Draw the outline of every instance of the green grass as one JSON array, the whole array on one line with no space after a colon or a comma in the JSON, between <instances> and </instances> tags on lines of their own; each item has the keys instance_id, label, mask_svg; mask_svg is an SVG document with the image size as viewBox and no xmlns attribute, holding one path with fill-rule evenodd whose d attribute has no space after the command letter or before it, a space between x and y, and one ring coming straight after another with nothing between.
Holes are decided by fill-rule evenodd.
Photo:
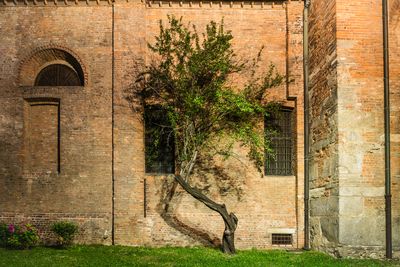
<instances>
[{"instance_id":1,"label":"green grass","mask_svg":"<svg viewBox=\"0 0 400 267\"><path fill-rule=\"evenodd\" d=\"M126 247L122 246L74 246L67 249L61 249L38 247L31 250L7 250L0 247L0 266L9 267L16 266L18 267L29 266L39 267L44 266L92 266L96 267L107 266L217 266L283 266L285 267L294 266L393 266L398 265L399 262L391 261L340 259L336 259L321 253L315 252L308 252L296 253L279 250L262 251L258 250L253 250L239 251L236 255L232 256L224 255L218 250L207 248L173 248L171 247L159 248Z\"/></svg>"}]
</instances>

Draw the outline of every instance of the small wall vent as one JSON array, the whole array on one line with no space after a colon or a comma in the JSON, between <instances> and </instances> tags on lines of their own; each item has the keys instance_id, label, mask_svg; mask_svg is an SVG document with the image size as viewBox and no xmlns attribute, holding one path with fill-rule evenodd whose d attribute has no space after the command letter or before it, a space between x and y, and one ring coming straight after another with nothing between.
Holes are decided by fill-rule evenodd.
<instances>
[{"instance_id":1,"label":"small wall vent","mask_svg":"<svg viewBox=\"0 0 400 267\"><path fill-rule=\"evenodd\" d=\"M292 245L293 243L293 241L292 234L273 233L272 233L272 245Z\"/></svg>"}]
</instances>

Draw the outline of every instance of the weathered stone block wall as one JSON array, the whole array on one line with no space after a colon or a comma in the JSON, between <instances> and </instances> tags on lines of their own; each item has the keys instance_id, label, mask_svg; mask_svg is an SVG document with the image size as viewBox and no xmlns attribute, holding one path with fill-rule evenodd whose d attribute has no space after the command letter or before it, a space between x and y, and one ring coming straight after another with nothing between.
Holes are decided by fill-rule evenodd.
<instances>
[{"instance_id":1,"label":"weathered stone block wall","mask_svg":"<svg viewBox=\"0 0 400 267\"><path fill-rule=\"evenodd\" d=\"M385 179L384 166L383 81L383 45L382 12L381 1L355 1L349 2L337 0L337 35L338 57L338 96L339 164L339 243L343 246L341 253L345 255L351 251L351 247L369 246L372 250L376 246L384 246L385 235L384 226L384 183Z\"/></svg>"},{"instance_id":2,"label":"weathered stone block wall","mask_svg":"<svg viewBox=\"0 0 400 267\"><path fill-rule=\"evenodd\" d=\"M339 239L338 226L338 207L339 203L338 196L338 136L337 75L336 12L336 2L332 0L325 0L321 1L311 1L309 21L309 53L310 81L309 94L310 108L309 112L310 120L310 215L310 231L312 247L327 250L335 246Z\"/></svg>"},{"instance_id":3,"label":"weathered stone block wall","mask_svg":"<svg viewBox=\"0 0 400 267\"><path fill-rule=\"evenodd\" d=\"M82 227L78 242L110 243L111 221L111 107L111 67L112 61L111 10L110 6L56 6L46 7L41 4L34 6L32 2L28 2L28 6L16 6L12 3L0 6L0 61L0 222L32 222L43 230L43 235L47 235L48 225L55 221L64 219L76 221ZM85 73L85 85L70 87L33 87L33 80L29 85L23 82L28 77L19 77L25 62L42 48L66 50L79 58ZM47 112L48 106L43 106L43 114L24 111L28 98L57 99L59 103L59 120L46 117L54 114ZM60 172L53 166L55 143L58 138L50 123L59 123ZM49 141L42 146L50 148L52 155L43 152L40 146L42 141L31 139L41 137ZM27 151L29 143L35 141L37 145L31 152ZM33 120L31 124L36 130L29 132L29 118ZM32 168L29 164L39 164L41 168ZM41 69L35 68L28 71L37 72ZM33 161L29 159L29 155L35 157Z\"/></svg>"},{"instance_id":4,"label":"weathered stone block wall","mask_svg":"<svg viewBox=\"0 0 400 267\"><path fill-rule=\"evenodd\" d=\"M134 103L132 108L125 98L140 67L152 60L152 56L147 49L146 42L152 42L159 31L158 24L161 18L165 23L168 14L172 14L196 25L198 30L202 30L207 23L212 20L219 22L224 18L225 28L231 30L234 36L234 46L240 57L247 59L254 57L262 45L265 45L263 61L266 68L270 61L276 64L280 72L287 73L296 81L270 92L271 99L284 101L287 106L295 108L296 116L297 147L296 154L297 163L295 176L285 177L261 177L244 157L244 152L238 146L237 150L245 164L233 160L221 163L217 166L234 179L233 184L219 175L206 175L195 181L196 185L203 188L208 195L217 201L226 203L229 210L235 212L239 219L236 240L238 248L258 247L263 248L271 247L271 233L293 233L295 247L303 247L303 234L302 173L302 144L302 59L301 55L302 45L302 2L290 2L287 6L280 3L254 3L256 4L234 2L232 6L230 2L214 3L185 2L181 3L173 1L171 5L166 2L154 2L144 5L140 2L116 3L115 12L115 65L116 69L115 132L115 197L115 216L116 243L136 245L176 245L215 244L221 237L223 229L222 219L199 202L193 199L178 187L167 213L163 214L166 190L171 187L172 179L161 175L147 175L144 171L144 152L143 127L141 111ZM213 185L206 190L205 183L209 182Z\"/></svg>"},{"instance_id":5,"label":"weathered stone block wall","mask_svg":"<svg viewBox=\"0 0 400 267\"><path fill-rule=\"evenodd\" d=\"M400 0L394 0L388 2L390 3L389 10L389 46L390 68L390 77L389 82L390 82L391 126L391 147L392 181L392 202L393 218L392 222L393 226L393 244L397 255L400 250L400 171L400 104L399 106L400 100Z\"/></svg>"},{"instance_id":6,"label":"weathered stone block wall","mask_svg":"<svg viewBox=\"0 0 400 267\"><path fill-rule=\"evenodd\" d=\"M312 107L311 114L312 166L311 215L313 246L341 256L354 256L383 257L385 244L385 221L384 186L385 182L384 163L383 48L382 6L380 1L338 1L312 1L310 27L311 64L311 87L310 98ZM399 1L393 1L390 7L390 59L392 153L393 219L394 247L398 247L399 237L397 230L399 226L398 201L399 158L398 151L398 126L397 128L399 83L397 36L400 28L397 22L399 14ZM318 220L327 215L333 219L325 226ZM335 148L330 150L320 149L321 140L325 147ZM325 116L332 109L334 116ZM328 99L333 109L326 105ZM324 202L332 198L333 202Z\"/></svg>"}]
</instances>

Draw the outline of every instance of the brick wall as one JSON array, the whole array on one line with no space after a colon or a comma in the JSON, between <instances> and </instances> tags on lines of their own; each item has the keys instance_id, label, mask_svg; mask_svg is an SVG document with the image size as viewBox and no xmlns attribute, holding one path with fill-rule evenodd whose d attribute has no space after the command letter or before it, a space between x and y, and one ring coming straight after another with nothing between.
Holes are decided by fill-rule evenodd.
<instances>
[{"instance_id":1,"label":"brick wall","mask_svg":"<svg viewBox=\"0 0 400 267\"><path fill-rule=\"evenodd\" d=\"M80 7L46 7L30 3L27 7L10 5L0 7L0 20L2 40L0 44L0 100L0 220L5 222L16 221L32 221L46 232L48 223L60 219L68 219L78 222L82 227L79 242L110 243L111 221L111 55L111 10L108 6ZM32 57L36 63L41 57L36 53L42 49L54 48L67 50L79 59L85 71L87 82L84 87L32 87L34 80L27 78L29 71L38 72L40 66L30 65ZM41 134L50 134L50 124L46 123L46 117L53 115L45 104L39 113L24 110L26 99L55 99L59 100L60 116L59 120L60 132L60 173L52 167L54 156L42 150L41 145L51 150L55 149L52 135L45 139L47 143L37 140L36 147L29 148L29 142ZM40 168L35 170L27 165L40 163ZM52 58L49 53L46 57L52 60L60 57ZM29 130L29 121L34 129ZM48 118L51 123L54 118ZM33 161L28 158L34 156Z\"/></svg>"},{"instance_id":2,"label":"brick wall","mask_svg":"<svg viewBox=\"0 0 400 267\"><path fill-rule=\"evenodd\" d=\"M390 84L391 124L391 146L392 186L392 202L393 218L392 222L393 226L393 245L397 251L399 251L400 245L400 186L400 125L399 116L400 108L398 104L400 101L400 0L390 1L389 12L390 17L389 20L389 36L390 78L389 80Z\"/></svg>"},{"instance_id":3,"label":"brick wall","mask_svg":"<svg viewBox=\"0 0 400 267\"><path fill-rule=\"evenodd\" d=\"M217 163L216 169L223 170L224 176L214 173L197 177L194 182L216 201L226 203L229 210L235 212L239 219L236 240L238 248L271 248L271 233L293 233L295 247L303 247L303 189L302 34L302 2L213 3L199 2L144 3L140 1L116 2L114 10L114 35L112 35L113 10L109 2L103 1L58 2L57 6L52 2L27 2L27 6L4 1L0 9L1 33L4 37L0 45L1 59L0 80L0 136L2 141L0 153L0 221L30 221L42 229L42 236L49 237L48 226L51 222L62 219L74 220L82 226L78 241L111 244L112 218L112 153L114 153L115 243L133 245L215 245L222 236L223 223L220 217L189 196L178 187L167 213L163 214L163 199L172 182L171 177L145 175L144 170L144 147L142 115L136 103L126 100L137 73L153 58L147 49L147 42L151 42L158 33L158 20L167 18L167 14L183 15L185 23L191 21L201 30L210 20L220 21L223 17L227 29L233 30L234 45L240 57L251 60L261 47L265 46L262 65L264 69L272 62L293 81L269 92L270 99L283 101L286 106L294 108L296 139L296 175L283 177L261 176L245 158L245 152L239 146L234 148L244 163L233 160ZM29 112L24 111L25 99L46 98L59 100L59 155L60 171L33 171L27 164L26 141L33 137L27 126ZM59 60L63 59L55 49L66 51L77 58L84 75L84 86L64 87L32 87L35 76L48 58ZM114 106L112 106L112 58L114 54ZM36 135L52 132L44 126ZM42 48L51 50L48 54L39 54ZM113 113L114 117L114 147L112 143ZM53 116L45 107L46 114L41 119ZM39 126L46 121L33 120ZM238 77L238 83L245 77Z\"/></svg>"},{"instance_id":4,"label":"brick wall","mask_svg":"<svg viewBox=\"0 0 400 267\"><path fill-rule=\"evenodd\" d=\"M337 1L313 1L311 9L310 33L311 59L311 91L310 97L313 107L311 112L312 122L312 179L311 203L312 243L314 247L328 251L337 255L348 256L362 255L370 257L383 257L385 242L384 167L384 130L383 87L383 51L382 12L381 1ZM400 28L397 22L399 2L394 0L390 7L391 94L392 166L394 245L398 247L399 237L397 233L399 218L396 209L399 204L396 197L399 193L398 182L398 129L396 121L398 109L398 58L396 39ZM323 218L331 217L329 222L324 225ZM330 110L334 111L333 116L324 116ZM322 127L317 125L325 120L327 124ZM331 104L331 109L325 106L328 100ZM325 24L330 17L329 25ZM330 198L333 202L325 202ZM329 151L326 147L334 148Z\"/></svg>"},{"instance_id":5,"label":"brick wall","mask_svg":"<svg viewBox=\"0 0 400 267\"><path fill-rule=\"evenodd\" d=\"M339 195L339 241L343 246L345 251L347 246L384 246L384 153L383 134L384 130L383 119L383 65L382 14L381 1L372 1L368 3L357 1L351 3L344 1L337 1L338 77L339 141L339 182L340 186Z\"/></svg>"},{"instance_id":6,"label":"brick wall","mask_svg":"<svg viewBox=\"0 0 400 267\"><path fill-rule=\"evenodd\" d=\"M178 17L183 16L185 22L193 22L200 31L211 20L220 21L224 18L225 28L232 30L234 37L234 45L240 57L249 59L255 56L261 46L265 44L264 63L266 68L271 60L282 73L289 73L296 81L270 93L271 99L282 100L289 106L295 108L297 119L296 124L298 133L302 133L302 112L297 108L302 106L301 94L302 78L302 57L298 53L302 47L301 37L302 29L302 2L292 2L286 6L281 3L273 5L256 3L253 7L248 3L242 7L240 3L236 3L231 7L227 1L220 4L198 3L176 2L160 4L156 2L143 6L139 1L127 3L117 3L115 8L116 28L116 98L115 121L116 137L115 142L116 164L115 169L116 203L116 242L120 244L143 245L172 245L215 244L222 235L223 223L219 216L192 198L178 187L167 214L163 214L163 200L166 188L171 186L172 178L161 176L149 176L144 173L143 125L141 119L141 113L132 108L125 99L126 95L138 70L145 62L149 63L153 59L146 47L146 42L152 42L158 33L158 24L160 19L167 21L167 14L173 14ZM271 232L293 232L294 240L294 247L301 247L303 242L303 228L302 180L302 176L297 174L302 172L302 138L299 136L296 153L299 162L295 176L285 177L261 177L244 157L244 153L238 146L237 151L243 159L244 165L234 160L222 163L218 167L233 179L231 186L221 177L213 175L195 179L193 183L205 189L205 183L211 183L211 187L204 192L215 200L226 203L229 210L235 212L239 219L239 224L236 237L236 243L239 248L259 247L264 248L271 247ZM220 187L229 192L221 195ZM289 96L293 97L293 101L287 101Z\"/></svg>"}]
</instances>

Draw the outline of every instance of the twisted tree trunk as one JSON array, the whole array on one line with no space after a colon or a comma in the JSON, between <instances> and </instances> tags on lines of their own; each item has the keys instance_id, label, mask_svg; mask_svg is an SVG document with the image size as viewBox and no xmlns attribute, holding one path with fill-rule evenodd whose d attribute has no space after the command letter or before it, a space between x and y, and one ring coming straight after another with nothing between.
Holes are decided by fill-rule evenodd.
<instances>
[{"instance_id":1,"label":"twisted tree trunk","mask_svg":"<svg viewBox=\"0 0 400 267\"><path fill-rule=\"evenodd\" d=\"M183 187L185 191L211 209L219 213L223 219L225 224L225 228L222 239L222 250L224 253L233 254L236 252L234 242L234 234L237 227L238 222L238 218L232 213L228 213L225 204L219 204L210 199L202 193L199 189L192 187L187 183L185 179L183 179L181 175L176 175L175 178L178 183Z\"/></svg>"}]
</instances>

